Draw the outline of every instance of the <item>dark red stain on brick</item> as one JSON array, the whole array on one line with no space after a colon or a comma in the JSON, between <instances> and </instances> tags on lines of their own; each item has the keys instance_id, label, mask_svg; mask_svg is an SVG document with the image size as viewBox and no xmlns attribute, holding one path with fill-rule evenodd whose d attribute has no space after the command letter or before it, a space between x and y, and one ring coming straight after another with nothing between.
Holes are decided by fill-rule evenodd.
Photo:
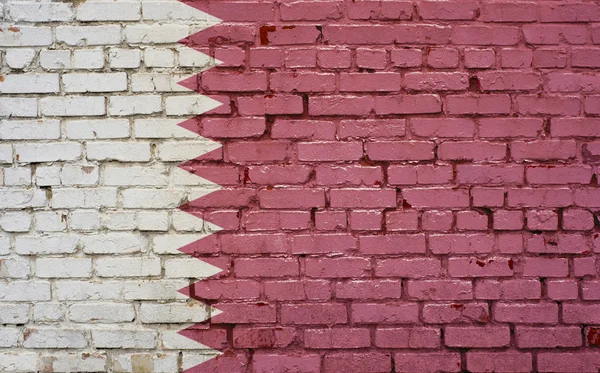
<instances>
[{"instance_id":1,"label":"dark red stain on brick","mask_svg":"<svg viewBox=\"0 0 600 373\"><path fill-rule=\"evenodd\" d=\"M269 45L269 41L268 34L270 32L275 32L277 27L273 26L261 26L259 31L260 35L261 46L262 45Z\"/></svg>"},{"instance_id":2,"label":"dark red stain on brick","mask_svg":"<svg viewBox=\"0 0 600 373\"><path fill-rule=\"evenodd\" d=\"M587 337L587 341L589 346L600 347L600 328L596 328L592 327L588 329Z\"/></svg>"},{"instance_id":3,"label":"dark red stain on brick","mask_svg":"<svg viewBox=\"0 0 600 373\"><path fill-rule=\"evenodd\" d=\"M513 259L509 259L508 261L508 265L511 270L515 269L514 268L514 263Z\"/></svg>"}]
</instances>

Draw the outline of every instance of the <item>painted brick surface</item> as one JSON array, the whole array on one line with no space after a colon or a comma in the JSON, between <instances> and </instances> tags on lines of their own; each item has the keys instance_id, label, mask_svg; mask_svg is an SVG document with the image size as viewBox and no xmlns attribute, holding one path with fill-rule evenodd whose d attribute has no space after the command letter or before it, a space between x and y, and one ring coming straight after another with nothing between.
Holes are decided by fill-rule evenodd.
<instances>
[{"instance_id":1,"label":"painted brick surface","mask_svg":"<svg viewBox=\"0 0 600 373\"><path fill-rule=\"evenodd\" d=\"M600 194L597 179L600 151L600 5L588 1L221 0L180 2L173 0L70 1L7 1L0 4L0 167L0 372L242 372L246 373L505 372L597 372L600 368L600 252L597 228Z\"/></svg>"}]
</instances>

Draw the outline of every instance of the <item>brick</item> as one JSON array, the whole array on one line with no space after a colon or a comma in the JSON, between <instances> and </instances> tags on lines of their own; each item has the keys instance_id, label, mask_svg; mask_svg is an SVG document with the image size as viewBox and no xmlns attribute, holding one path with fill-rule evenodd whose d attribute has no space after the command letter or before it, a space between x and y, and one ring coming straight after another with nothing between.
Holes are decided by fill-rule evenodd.
<instances>
[{"instance_id":1,"label":"brick","mask_svg":"<svg viewBox=\"0 0 600 373\"><path fill-rule=\"evenodd\" d=\"M491 94L489 95L466 95L462 96L458 95L451 95L446 97L447 103L446 110L448 114L456 115L465 114L509 114L511 111L511 101L508 95L497 94L495 95Z\"/></svg>"},{"instance_id":2,"label":"brick","mask_svg":"<svg viewBox=\"0 0 600 373\"><path fill-rule=\"evenodd\" d=\"M448 347L477 347L481 348L504 347L509 345L510 341L510 329L506 326L472 327L467 327L449 326L445 328L445 342Z\"/></svg>"},{"instance_id":3,"label":"brick","mask_svg":"<svg viewBox=\"0 0 600 373\"><path fill-rule=\"evenodd\" d=\"M495 303L493 310L495 320L500 322L523 323L548 324L556 324L558 321L558 305L555 303L525 304L517 304Z\"/></svg>"},{"instance_id":4,"label":"brick","mask_svg":"<svg viewBox=\"0 0 600 373\"><path fill-rule=\"evenodd\" d=\"M388 142L380 141L378 142L368 142L365 146L366 153L371 160L380 161L422 160L428 160L433 159L434 145L432 142L419 142L415 141L411 142Z\"/></svg>"},{"instance_id":5,"label":"brick","mask_svg":"<svg viewBox=\"0 0 600 373\"><path fill-rule=\"evenodd\" d=\"M455 372L461 372L461 361L459 353L420 353L398 353L394 354L395 368L397 372L408 373L432 373L440 371Z\"/></svg>"},{"instance_id":6,"label":"brick","mask_svg":"<svg viewBox=\"0 0 600 373\"><path fill-rule=\"evenodd\" d=\"M534 277L565 277L568 273L568 262L566 259L554 258L525 258L525 261L523 271L523 276Z\"/></svg>"},{"instance_id":7,"label":"brick","mask_svg":"<svg viewBox=\"0 0 600 373\"><path fill-rule=\"evenodd\" d=\"M495 246L494 237L490 235L480 234L433 234L429 236L429 249L435 254L463 254L486 253L492 252Z\"/></svg>"},{"instance_id":8,"label":"brick","mask_svg":"<svg viewBox=\"0 0 600 373\"><path fill-rule=\"evenodd\" d=\"M466 2L459 4L455 4L449 1L440 2L438 1L420 1L418 4L419 13L423 19L432 20L474 20L479 9L477 2Z\"/></svg>"},{"instance_id":9,"label":"brick","mask_svg":"<svg viewBox=\"0 0 600 373\"><path fill-rule=\"evenodd\" d=\"M467 89L469 80L467 74L461 73L431 72L426 73L416 72L409 72L404 76L403 87L410 91L462 91ZM440 64L442 63L437 61L436 66L443 66L447 68L448 66ZM455 58L458 60L458 53ZM441 56L436 58L442 58Z\"/></svg>"},{"instance_id":10,"label":"brick","mask_svg":"<svg viewBox=\"0 0 600 373\"><path fill-rule=\"evenodd\" d=\"M301 325L337 324L346 323L348 318L347 317L346 306L339 304L307 304L291 305L283 305L281 309L281 320L282 324Z\"/></svg>"},{"instance_id":11,"label":"brick","mask_svg":"<svg viewBox=\"0 0 600 373\"><path fill-rule=\"evenodd\" d=\"M581 329L578 327L571 327L567 326L551 327L546 326L540 327L517 326L515 331L517 346L520 348L546 348L569 347L576 347L581 346Z\"/></svg>"},{"instance_id":12,"label":"brick","mask_svg":"<svg viewBox=\"0 0 600 373\"><path fill-rule=\"evenodd\" d=\"M352 319L353 323L370 324L395 324L412 323L417 322L419 317L418 304L416 303L390 303L383 304L369 304L355 303L351 305Z\"/></svg>"},{"instance_id":13,"label":"brick","mask_svg":"<svg viewBox=\"0 0 600 373\"><path fill-rule=\"evenodd\" d=\"M306 348L322 349L341 348L346 349L370 347L371 343L371 338L369 329L363 328L337 328L335 329L309 329L304 331L304 344Z\"/></svg>"},{"instance_id":14,"label":"brick","mask_svg":"<svg viewBox=\"0 0 600 373\"><path fill-rule=\"evenodd\" d=\"M430 188L428 189L405 189L402 194L406 202L414 208L442 208L467 207L469 204L469 199L468 190L439 188Z\"/></svg>"},{"instance_id":15,"label":"brick","mask_svg":"<svg viewBox=\"0 0 600 373\"><path fill-rule=\"evenodd\" d=\"M448 271L451 277L465 278L472 277L505 277L513 275L513 270L511 267L512 260L504 258L483 259L469 258L449 258Z\"/></svg>"},{"instance_id":16,"label":"brick","mask_svg":"<svg viewBox=\"0 0 600 373\"><path fill-rule=\"evenodd\" d=\"M423 308L422 315L423 322L428 323L442 324L451 323L470 323L474 322L479 323L484 323L490 321L489 306L485 303L468 303L460 304L454 303L452 304L425 304Z\"/></svg>"},{"instance_id":17,"label":"brick","mask_svg":"<svg viewBox=\"0 0 600 373\"><path fill-rule=\"evenodd\" d=\"M592 371L597 370L600 365L600 362L596 353L585 353L549 352L545 352L538 355L538 370L541 372L551 372L559 369L566 372Z\"/></svg>"},{"instance_id":18,"label":"brick","mask_svg":"<svg viewBox=\"0 0 600 373\"><path fill-rule=\"evenodd\" d=\"M438 259L422 258L415 259L386 259L378 261L375 266L375 275L378 277L392 277L413 278L434 277L439 276L441 269L441 264Z\"/></svg>"},{"instance_id":19,"label":"brick","mask_svg":"<svg viewBox=\"0 0 600 373\"><path fill-rule=\"evenodd\" d=\"M401 78L400 74L394 73L378 73L374 74L354 73L342 73L340 77L340 91L345 92L399 92L401 85Z\"/></svg>"},{"instance_id":20,"label":"brick","mask_svg":"<svg viewBox=\"0 0 600 373\"><path fill-rule=\"evenodd\" d=\"M340 353L329 353L324 356L323 365L323 373L333 373L343 371L351 370L357 373L380 373L389 372L391 369L391 356L388 354L377 352L367 352L355 353L344 352Z\"/></svg>"},{"instance_id":21,"label":"brick","mask_svg":"<svg viewBox=\"0 0 600 373\"><path fill-rule=\"evenodd\" d=\"M321 360L319 355L315 354L303 354L302 356L290 355L263 354L256 354L253 358L253 368L256 373L273 373L280 371L299 369L303 372L310 373L318 373L320 370L320 366Z\"/></svg>"},{"instance_id":22,"label":"brick","mask_svg":"<svg viewBox=\"0 0 600 373\"><path fill-rule=\"evenodd\" d=\"M472 138L475 131L475 123L471 119L453 118L442 119L422 118L415 118L410 121L411 132L417 136L430 138L434 137L447 138Z\"/></svg>"},{"instance_id":23,"label":"brick","mask_svg":"<svg viewBox=\"0 0 600 373\"><path fill-rule=\"evenodd\" d=\"M420 300L468 300L473 298L472 286L471 282L466 281L448 280L431 280L423 281L411 280L407 283L408 287L407 289L409 297L413 297Z\"/></svg>"},{"instance_id":24,"label":"brick","mask_svg":"<svg viewBox=\"0 0 600 373\"><path fill-rule=\"evenodd\" d=\"M375 332L375 346L383 348L410 348L415 349L432 348L436 348L440 346L440 330L433 328L377 328Z\"/></svg>"},{"instance_id":25,"label":"brick","mask_svg":"<svg viewBox=\"0 0 600 373\"><path fill-rule=\"evenodd\" d=\"M530 372L533 366L532 357L531 353L515 352L508 351L499 353L487 352L467 352L467 369L474 371L516 372Z\"/></svg>"},{"instance_id":26,"label":"brick","mask_svg":"<svg viewBox=\"0 0 600 373\"><path fill-rule=\"evenodd\" d=\"M539 280L524 279L499 281L498 280L477 280L475 287L475 299L497 299L516 300L537 299L541 299L541 285Z\"/></svg>"}]
</instances>

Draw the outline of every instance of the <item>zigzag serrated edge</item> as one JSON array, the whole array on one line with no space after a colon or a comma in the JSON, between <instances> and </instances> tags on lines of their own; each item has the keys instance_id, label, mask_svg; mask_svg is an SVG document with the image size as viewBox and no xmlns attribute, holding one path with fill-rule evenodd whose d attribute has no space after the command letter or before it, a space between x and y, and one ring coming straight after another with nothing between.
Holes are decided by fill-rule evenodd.
<instances>
[{"instance_id":1,"label":"zigzag serrated edge","mask_svg":"<svg viewBox=\"0 0 600 373\"><path fill-rule=\"evenodd\" d=\"M177 332L169 334L166 339L181 349L193 350L195 352L184 354L183 365L183 373L215 372L215 366L219 364L216 360L223 354L211 341L210 335L202 333L208 331L204 323L222 312L209 305L199 295L191 294L192 290L186 287L178 291L194 300L205 304L208 314L203 323L198 323ZM198 216L194 211L189 209L190 204L205 198L209 195L221 190L221 186L211 181L199 170L194 169L193 162L206 158L210 158L210 154L221 149L222 143L210 141L208 149L199 154L197 158L179 164L175 172L175 177L186 179L196 177L202 179L202 185L207 188L199 194L189 198L190 202L179 207L180 210L203 222L203 235L195 235L184 238L178 250L189 255L196 249L205 245L212 245L218 231L223 230L219 226ZM189 44L189 40L222 22L222 20L209 14L199 7L197 3L184 0L176 0L190 7L190 13L201 13L207 23L205 27L178 42L188 48L196 50L200 57L207 57L206 63L192 75L182 80L178 84L199 93L198 83L198 76L203 72L222 63L206 55ZM225 104L201 95L199 109L194 114L198 116L209 112ZM197 280L203 281L221 273L223 269L197 257L199 266L203 267L200 272L207 275L203 278ZM177 125L198 134L198 138L208 142L210 140L200 135L197 126L189 125L196 123L187 119ZM199 354L198 350L203 350Z\"/></svg>"}]
</instances>

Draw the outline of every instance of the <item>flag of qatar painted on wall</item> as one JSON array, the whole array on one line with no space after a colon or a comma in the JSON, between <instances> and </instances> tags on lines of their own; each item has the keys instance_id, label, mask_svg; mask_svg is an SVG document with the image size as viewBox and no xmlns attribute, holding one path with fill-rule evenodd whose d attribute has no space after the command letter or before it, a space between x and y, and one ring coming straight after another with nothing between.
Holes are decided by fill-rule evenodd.
<instances>
[{"instance_id":1,"label":"flag of qatar painted on wall","mask_svg":"<svg viewBox=\"0 0 600 373\"><path fill-rule=\"evenodd\" d=\"M41 301L68 307L65 318L24 320L0 333L0 371L96 371L100 370L117 372L252 373L377 373L496 372L597 373L600 369L600 191L597 178L600 153L600 4L587 1L273 0L115 1L89 0L48 21L34 21L47 9L40 4L19 16L19 6L6 5L7 20L49 23L51 41L33 54L39 70L13 67L27 53L8 51L0 91L13 101L41 92L39 107L29 120L56 120L61 136L44 138L37 153L21 144L27 123L0 99L0 138L11 146L11 164L4 169L4 180L14 180L16 166L49 167L59 161L59 185L31 184L40 195L19 204L11 183L1 186L0 205L10 209L32 209L35 222L40 211L64 210L70 225L59 233L11 231L0 216L0 254L11 260L33 254L35 271L22 277L48 286L48 298L25 300L8 294L18 281L0 282L0 303L30 301L34 311ZM114 216L134 212L138 226L104 223L72 233L82 209ZM27 47L29 28L11 25L0 34L0 46ZM70 160L70 147L56 160L35 158L53 141L85 148ZM73 162L98 177L96 184L65 185ZM125 122L128 134L103 140L107 129L94 122L99 119ZM115 24L115 41L98 41L89 27L104 27L102 36ZM89 259L90 270L62 277L43 268L84 268ZM40 92L21 89L23 76L36 76ZM93 50L101 50L102 66L82 63ZM56 51L68 50L70 67L50 68L62 58ZM15 368L20 355L39 362L23 370ZM92 309L99 300L115 303L102 312ZM74 349L54 356L36 348ZM74 330L73 334L47 335L49 328ZM25 205L45 196L47 204ZM125 85L110 84L120 73Z\"/></svg>"}]
</instances>

